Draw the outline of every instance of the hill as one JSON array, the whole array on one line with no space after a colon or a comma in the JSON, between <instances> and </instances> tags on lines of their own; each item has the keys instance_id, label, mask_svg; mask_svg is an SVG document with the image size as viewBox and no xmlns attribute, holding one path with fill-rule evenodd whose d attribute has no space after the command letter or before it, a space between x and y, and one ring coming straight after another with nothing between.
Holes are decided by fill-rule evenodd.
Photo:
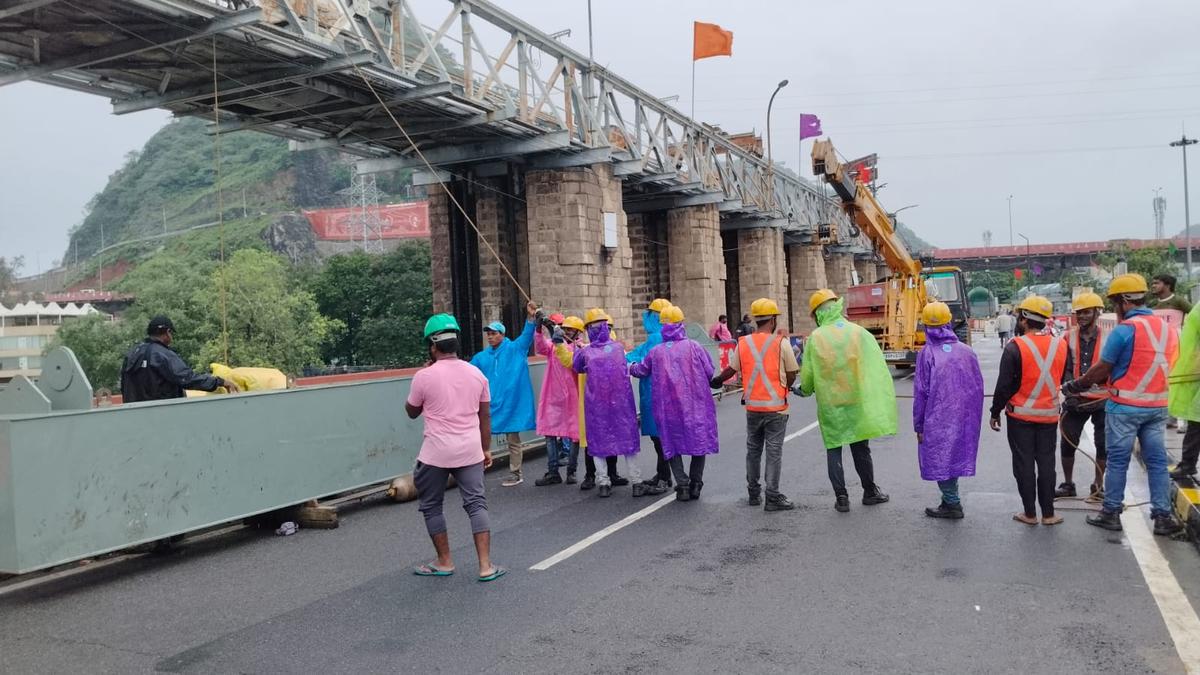
<instances>
[{"instance_id":1,"label":"hill","mask_svg":"<svg viewBox=\"0 0 1200 675\"><path fill-rule=\"evenodd\" d=\"M908 226L902 223L898 223L897 231L910 253L915 256L928 251L936 247L920 237Z\"/></svg>"}]
</instances>

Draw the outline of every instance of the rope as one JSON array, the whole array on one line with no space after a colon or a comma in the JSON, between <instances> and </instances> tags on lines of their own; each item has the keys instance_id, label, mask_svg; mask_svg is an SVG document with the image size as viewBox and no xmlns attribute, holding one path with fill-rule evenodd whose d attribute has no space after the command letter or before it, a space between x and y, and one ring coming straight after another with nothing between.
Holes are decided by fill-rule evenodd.
<instances>
[{"instance_id":1,"label":"rope","mask_svg":"<svg viewBox=\"0 0 1200 675\"><path fill-rule=\"evenodd\" d=\"M219 92L217 62L217 40L215 34L212 39L213 104L214 127L214 169L217 204L217 215L219 238L219 290L221 313L223 358L226 365L230 364L229 353L225 248L225 234L223 218L223 195L221 183L221 158L219 105Z\"/></svg>"}]
</instances>

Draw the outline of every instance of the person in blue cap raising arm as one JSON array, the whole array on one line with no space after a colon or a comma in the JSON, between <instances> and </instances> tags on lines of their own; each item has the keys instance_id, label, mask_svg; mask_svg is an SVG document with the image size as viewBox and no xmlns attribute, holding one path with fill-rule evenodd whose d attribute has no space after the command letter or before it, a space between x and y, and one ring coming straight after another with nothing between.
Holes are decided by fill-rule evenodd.
<instances>
[{"instance_id":1,"label":"person in blue cap raising arm","mask_svg":"<svg viewBox=\"0 0 1200 675\"><path fill-rule=\"evenodd\" d=\"M493 434L505 434L509 452L510 476L501 483L507 488L522 484L522 462L523 448L520 442L519 432L535 430L536 420L533 393L528 364L528 358L534 338L537 307L532 301L526 305L528 318L520 335L514 340L507 339L505 326L499 321L489 323L484 329L487 347L472 358L470 363L478 368L488 380L491 392L491 418Z\"/></svg>"}]
</instances>

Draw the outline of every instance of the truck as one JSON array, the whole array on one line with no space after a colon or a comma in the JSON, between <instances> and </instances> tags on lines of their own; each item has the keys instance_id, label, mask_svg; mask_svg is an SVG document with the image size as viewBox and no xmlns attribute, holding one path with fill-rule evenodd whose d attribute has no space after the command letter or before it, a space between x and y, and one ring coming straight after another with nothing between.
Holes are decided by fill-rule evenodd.
<instances>
[{"instance_id":1,"label":"truck","mask_svg":"<svg viewBox=\"0 0 1200 675\"><path fill-rule=\"evenodd\" d=\"M897 232L893 217L884 210L870 190L838 156L830 139L817 140L812 151L813 172L832 187L855 226L867 237L890 270L890 276L877 283L852 286L847 293L847 316L874 334L889 364L901 367L911 367L925 342L924 328L920 321L921 310L928 301L940 300L950 306L953 328L961 341L970 343L969 307L964 276L960 268L948 266L926 267L909 253Z\"/></svg>"}]
</instances>

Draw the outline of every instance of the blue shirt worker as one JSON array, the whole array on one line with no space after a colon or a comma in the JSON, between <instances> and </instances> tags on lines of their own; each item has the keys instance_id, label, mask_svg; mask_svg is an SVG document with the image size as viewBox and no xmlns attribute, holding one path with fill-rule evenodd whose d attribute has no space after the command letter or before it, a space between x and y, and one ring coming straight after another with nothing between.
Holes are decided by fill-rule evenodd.
<instances>
[{"instance_id":1,"label":"blue shirt worker","mask_svg":"<svg viewBox=\"0 0 1200 675\"><path fill-rule=\"evenodd\" d=\"M485 326L484 331L487 347L472 358L471 364L480 369L488 380L491 394L491 429L493 434L505 434L508 447L510 476L501 483L505 487L513 487L522 484L522 467L523 449L519 436L520 432L534 430L536 426L536 415L528 362L528 357L534 340L536 305L530 303L526 306L528 319L521 334L514 340L507 338L505 325L497 320Z\"/></svg>"},{"instance_id":2,"label":"blue shirt worker","mask_svg":"<svg viewBox=\"0 0 1200 675\"><path fill-rule=\"evenodd\" d=\"M656 421L653 414L653 389L651 378L641 378L639 382L640 435L650 437L657 456L656 473L642 483L647 486L644 494L657 495L666 492L672 485L672 472L664 455ZM660 313L672 304L667 300L660 297L651 302L643 314L643 327L647 336L646 341L625 355L629 364L639 363L646 358L651 349L663 343Z\"/></svg>"},{"instance_id":3,"label":"blue shirt worker","mask_svg":"<svg viewBox=\"0 0 1200 675\"><path fill-rule=\"evenodd\" d=\"M1104 498L1101 513L1087 518L1088 524L1114 531L1122 530L1120 516L1125 493L1127 472L1135 439L1139 441L1148 479L1155 535L1168 536L1184 529L1172 513L1169 492L1170 482L1164 436L1167 419L1168 373L1178 354L1178 336L1164 319L1155 315L1145 305L1149 288L1144 278L1137 274L1122 274L1112 280L1107 295L1121 322L1106 339L1099 360L1084 375L1063 385L1063 391L1070 395L1078 395L1090 390L1093 384L1106 383L1112 395L1106 404L1105 426L1108 458L1104 479Z\"/></svg>"}]
</instances>

